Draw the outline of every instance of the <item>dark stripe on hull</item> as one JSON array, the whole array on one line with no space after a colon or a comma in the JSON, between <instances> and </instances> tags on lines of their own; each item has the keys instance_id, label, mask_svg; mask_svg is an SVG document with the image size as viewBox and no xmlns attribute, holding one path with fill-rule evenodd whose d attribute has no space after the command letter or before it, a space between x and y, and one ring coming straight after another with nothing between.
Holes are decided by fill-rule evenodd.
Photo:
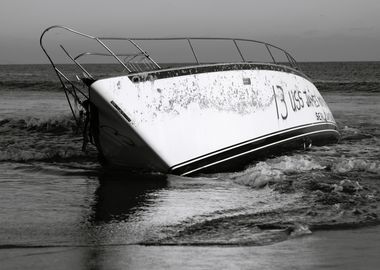
<instances>
[{"instance_id":1,"label":"dark stripe on hull","mask_svg":"<svg viewBox=\"0 0 380 270\"><path fill-rule=\"evenodd\" d=\"M254 139L250 142L245 142L217 152L190 161L182 163L184 165L177 165L172 167L170 173L181 175L188 175L198 173L205 173L230 171L242 169L247 163L276 155L290 151L303 149L306 145L310 144L318 146L337 142L340 136L336 126L332 124L320 124L322 125L307 126L285 132L280 132Z\"/></svg>"}]
</instances>

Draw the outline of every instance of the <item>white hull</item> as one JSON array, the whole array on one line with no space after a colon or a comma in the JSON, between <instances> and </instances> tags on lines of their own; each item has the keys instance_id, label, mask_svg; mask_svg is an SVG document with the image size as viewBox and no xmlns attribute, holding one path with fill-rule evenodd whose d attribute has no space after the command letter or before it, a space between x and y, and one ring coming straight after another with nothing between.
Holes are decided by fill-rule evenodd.
<instances>
[{"instance_id":1,"label":"white hull","mask_svg":"<svg viewBox=\"0 0 380 270\"><path fill-rule=\"evenodd\" d=\"M337 141L339 136L334 119L327 105L314 85L300 73L292 69L270 64L263 65L245 64L240 65L225 64L193 67L97 80L90 86L90 102L94 104L98 112L96 121L97 131L97 145L108 164L120 167L186 174L210 170L219 165L226 167L230 164L239 163L242 158L251 159L279 146L289 145L293 142L309 144L310 142L323 143Z\"/></svg>"}]
</instances>

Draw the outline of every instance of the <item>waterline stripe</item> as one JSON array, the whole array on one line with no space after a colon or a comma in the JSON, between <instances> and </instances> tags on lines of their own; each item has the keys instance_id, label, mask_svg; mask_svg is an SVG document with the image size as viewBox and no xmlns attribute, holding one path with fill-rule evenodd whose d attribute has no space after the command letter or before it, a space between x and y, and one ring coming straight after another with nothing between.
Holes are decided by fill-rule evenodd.
<instances>
[{"instance_id":1,"label":"waterline stripe","mask_svg":"<svg viewBox=\"0 0 380 270\"><path fill-rule=\"evenodd\" d=\"M228 160L253 152L278 144L288 141L298 138L313 134L331 132L340 133L336 130L332 129L325 129L327 130L316 131L302 134L295 136L282 140L259 147L242 153L223 159L206 165L181 174L182 175L184 176L198 171Z\"/></svg>"}]
</instances>

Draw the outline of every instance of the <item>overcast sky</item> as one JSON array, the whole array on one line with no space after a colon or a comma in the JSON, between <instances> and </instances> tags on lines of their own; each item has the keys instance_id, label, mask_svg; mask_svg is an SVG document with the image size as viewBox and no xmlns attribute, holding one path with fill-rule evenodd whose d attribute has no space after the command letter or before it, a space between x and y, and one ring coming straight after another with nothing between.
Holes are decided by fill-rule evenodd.
<instances>
[{"instance_id":1,"label":"overcast sky","mask_svg":"<svg viewBox=\"0 0 380 270\"><path fill-rule=\"evenodd\" d=\"M96 36L166 36L215 36L248 38L267 41L284 48L293 54L298 61L351 61L380 60L380 0L374 0L228 0L136 0L132 1L112 0L101 1L91 0L1 0L0 9L0 64L41 63L48 63L39 46L39 37L43 29L51 25L61 24Z\"/></svg>"}]
</instances>

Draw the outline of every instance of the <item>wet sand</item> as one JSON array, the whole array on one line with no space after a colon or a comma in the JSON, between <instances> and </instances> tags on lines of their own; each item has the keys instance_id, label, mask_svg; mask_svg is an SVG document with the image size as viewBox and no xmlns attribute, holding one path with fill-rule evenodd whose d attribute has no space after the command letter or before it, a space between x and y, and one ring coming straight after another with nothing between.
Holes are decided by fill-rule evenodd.
<instances>
[{"instance_id":1,"label":"wet sand","mask_svg":"<svg viewBox=\"0 0 380 270\"><path fill-rule=\"evenodd\" d=\"M1 269L5 270L12 269L32 269L112 269L378 269L380 262L380 227L376 226L357 230L321 231L313 234L266 246L236 247L206 246L202 247L196 246L157 246L123 245L76 247L15 248L4 248L0 250L0 257Z\"/></svg>"}]
</instances>

